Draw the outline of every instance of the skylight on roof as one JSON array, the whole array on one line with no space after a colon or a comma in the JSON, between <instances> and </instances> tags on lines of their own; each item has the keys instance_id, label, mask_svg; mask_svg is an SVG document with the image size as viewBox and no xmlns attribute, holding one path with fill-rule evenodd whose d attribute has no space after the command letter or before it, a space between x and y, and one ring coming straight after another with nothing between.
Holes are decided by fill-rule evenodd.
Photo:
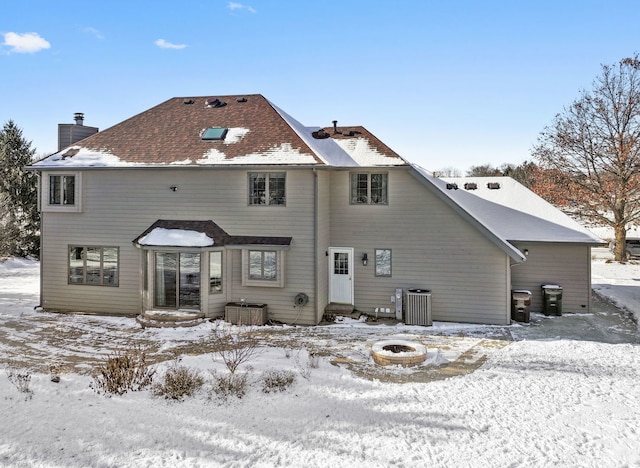
<instances>
[{"instance_id":1,"label":"skylight on roof","mask_svg":"<svg viewBox=\"0 0 640 468\"><path fill-rule=\"evenodd\" d=\"M206 141L213 140L224 140L228 130L227 128L219 127L211 127L205 129L202 134L201 139Z\"/></svg>"}]
</instances>

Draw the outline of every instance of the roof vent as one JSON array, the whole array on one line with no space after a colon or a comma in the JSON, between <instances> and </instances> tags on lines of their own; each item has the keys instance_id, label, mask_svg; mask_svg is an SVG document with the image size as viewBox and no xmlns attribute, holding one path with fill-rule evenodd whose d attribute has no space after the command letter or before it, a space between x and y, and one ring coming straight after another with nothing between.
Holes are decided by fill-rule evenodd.
<instances>
[{"instance_id":1,"label":"roof vent","mask_svg":"<svg viewBox=\"0 0 640 468\"><path fill-rule=\"evenodd\" d=\"M206 107L212 108L216 108L223 107L227 105L226 102L223 101L218 98L208 98L205 103Z\"/></svg>"},{"instance_id":2,"label":"roof vent","mask_svg":"<svg viewBox=\"0 0 640 468\"><path fill-rule=\"evenodd\" d=\"M195 101L192 99L184 99L183 102L183 104L188 105L193 104Z\"/></svg>"},{"instance_id":3,"label":"roof vent","mask_svg":"<svg viewBox=\"0 0 640 468\"><path fill-rule=\"evenodd\" d=\"M455 183L447 183L446 186L447 189L450 190L458 190L458 185Z\"/></svg>"},{"instance_id":4,"label":"roof vent","mask_svg":"<svg viewBox=\"0 0 640 468\"><path fill-rule=\"evenodd\" d=\"M337 130L337 122L338 122L337 120L333 120L332 123L333 123L334 131L333 133L335 134L339 134L342 133Z\"/></svg>"},{"instance_id":5,"label":"roof vent","mask_svg":"<svg viewBox=\"0 0 640 468\"><path fill-rule=\"evenodd\" d=\"M329 137L330 135L324 129L320 129L317 131L312 132L312 136L316 139L325 139Z\"/></svg>"},{"instance_id":6,"label":"roof vent","mask_svg":"<svg viewBox=\"0 0 640 468\"><path fill-rule=\"evenodd\" d=\"M362 133L359 131L354 130L350 130L347 132L342 132L343 135L348 136L354 136Z\"/></svg>"},{"instance_id":7,"label":"roof vent","mask_svg":"<svg viewBox=\"0 0 640 468\"><path fill-rule=\"evenodd\" d=\"M75 125L83 125L84 115L83 113L78 112L74 114Z\"/></svg>"},{"instance_id":8,"label":"roof vent","mask_svg":"<svg viewBox=\"0 0 640 468\"><path fill-rule=\"evenodd\" d=\"M236 102L242 103L247 102L247 98L245 97L241 97L236 99Z\"/></svg>"},{"instance_id":9,"label":"roof vent","mask_svg":"<svg viewBox=\"0 0 640 468\"><path fill-rule=\"evenodd\" d=\"M477 188L477 184L475 183L465 183L464 185L464 189L467 190L476 190Z\"/></svg>"},{"instance_id":10,"label":"roof vent","mask_svg":"<svg viewBox=\"0 0 640 468\"><path fill-rule=\"evenodd\" d=\"M487 185L488 189L495 190L500 189L500 184L496 182L488 182Z\"/></svg>"}]
</instances>

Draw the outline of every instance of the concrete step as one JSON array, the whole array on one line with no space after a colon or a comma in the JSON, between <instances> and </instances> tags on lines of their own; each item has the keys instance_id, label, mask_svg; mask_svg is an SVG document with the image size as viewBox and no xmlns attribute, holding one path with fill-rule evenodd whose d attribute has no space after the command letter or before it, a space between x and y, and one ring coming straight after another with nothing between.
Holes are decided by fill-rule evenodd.
<instances>
[{"instance_id":1,"label":"concrete step","mask_svg":"<svg viewBox=\"0 0 640 468\"><path fill-rule=\"evenodd\" d=\"M144 312L136 317L136 321L141 324L142 328L150 327L154 328L169 327L190 327L199 325L205 322L205 314L199 311L181 310L170 311L150 310Z\"/></svg>"},{"instance_id":2,"label":"concrete step","mask_svg":"<svg viewBox=\"0 0 640 468\"><path fill-rule=\"evenodd\" d=\"M336 316L342 316L346 317L357 318L360 316L360 312L355 311L353 305L346 304L330 303L325 308L323 316L323 320L329 322L333 322Z\"/></svg>"}]
</instances>

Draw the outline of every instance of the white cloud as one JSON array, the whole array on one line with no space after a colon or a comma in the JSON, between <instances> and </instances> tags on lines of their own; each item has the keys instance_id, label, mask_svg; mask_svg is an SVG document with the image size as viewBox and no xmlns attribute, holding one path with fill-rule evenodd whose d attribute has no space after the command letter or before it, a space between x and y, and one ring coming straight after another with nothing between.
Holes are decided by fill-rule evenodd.
<instances>
[{"instance_id":1,"label":"white cloud","mask_svg":"<svg viewBox=\"0 0 640 468\"><path fill-rule=\"evenodd\" d=\"M159 47L159 48L168 49L183 49L187 47L187 45L185 44L175 44L168 42L163 39L159 39L155 41L155 45Z\"/></svg>"},{"instance_id":2,"label":"white cloud","mask_svg":"<svg viewBox=\"0 0 640 468\"><path fill-rule=\"evenodd\" d=\"M25 33L21 34L13 32L4 33L4 40L3 45L11 48L9 52L18 53L34 53L44 49L47 49L51 47L50 43L36 33Z\"/></svg>"},{"instance_id":3,"label":"white cloud","mask_svg":"<svg viewBox=\"0 0 640 468\"><path fill-rule=\"evenodd\" d=\"M85 27L83 30L85 33L93 35L96 38L101 40L106 38L105 37L102 33L102 32L95 28L91 27Z\"/></svg>"},{"instance_id":4,"label":"white cloud","mask_svg":"<svg viewBox=\"0 0 640 468\"><path fill-rule=\"evenodd\" d=\"M244 10L248 11L252 13L256 13L256 11L253 7L239 3L235 2L230 2L228 3L228 7L231 11L240 10Z\"/></svg>"}]
</instances>

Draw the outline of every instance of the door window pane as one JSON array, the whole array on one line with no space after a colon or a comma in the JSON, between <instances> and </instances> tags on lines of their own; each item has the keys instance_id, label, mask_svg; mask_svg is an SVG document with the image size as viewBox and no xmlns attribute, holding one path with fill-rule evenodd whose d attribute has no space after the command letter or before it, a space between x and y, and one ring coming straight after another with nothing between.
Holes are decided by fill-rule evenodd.
<instances>
[{"instance_id":1,"label":"door window pane","mask_svg":"<svg viewBox=\"0 0 640 468\"><path fill-rule=\"evenodd\" d=\"M179 308L199 308L200 304L200 253L180 253L180 264L179 269L180 273L179 280Z\"/></svg>"},{"instance_id":2,"label":"door window pane","mask_svg":"<svg viewBox=\"0 0 640 468\"><path fill-rule=\"evenodd\" d=\"M334 255L334 274L341 275L349 275L349 260L348 262L349 254L347 253L340 253L336 252Z\"/></svg>"},{"instance_id":3,"label":"door window pane","mask_svg":"<svg viewBox=\"0 0 640 468\"><path fill-rule=\"evenodd\" d=\"M158 307L176 307L177 285L177 253L156 253L155 272L155 305Z\"/></svg>"}]
</instances>

